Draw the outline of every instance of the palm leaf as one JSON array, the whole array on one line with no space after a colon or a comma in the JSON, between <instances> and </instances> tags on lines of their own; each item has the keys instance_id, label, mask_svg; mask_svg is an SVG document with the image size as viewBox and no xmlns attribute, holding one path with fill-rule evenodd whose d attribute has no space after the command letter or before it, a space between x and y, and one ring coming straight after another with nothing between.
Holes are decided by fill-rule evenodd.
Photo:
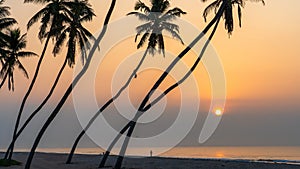
<instances>
[{"instance_id":1,"label":"palm leaf","mask_svg":"<svg viewBox=\"0 0 300 169\"><path fill-rule=\"evenodd\" d=\"M241 28L242 24L242 19L241 21L242 17L242 14L241 7L242 6L238 5L238 13L239 25Z\"/></svg>"},{"instance_id":2,"label":"palm leaf","mask_svg":"<svg viewBox=\"0 0 300 169\"><path fill-rule=\"evenodd\" d=\"M17 57L21 57L22 58L26 57L39 56L35 53L33 52L29 52L23 51L22 52L18 52L17 55Z\"/></svg>"},{"instance_id":3,"label":"palm leaf","mask_svg":"<svg viewBox=\"0 0 300 169\"><path fill-rule=\"evenodd\" d=\"M31 18L27 24L27 29L30 29L31 26L38 21L38 20L44 16L48 9L49 8L44 8L42 9Z\"/></svg>"},{"instance_id":4,"label":"palm leaf","mask_svg":"<svg viewBox=\"0 0 300 169\"><path fill-rule=\"evenodd\" d=\"M146 13L149 13L150 12L150 8L144 4L144 3L139 0L140 1L136 2L134 9L136 10L140 10Z\"/></svg>"},{"instance_id":5,"label":"palm leaf","mask_svg":"<svg viewBox=\"0 0 300 169\"><path fill-rule=\"evenodd\" d=\"M162 34L159 34L158 37L158 50L160 54L162 51L164 58L165 56L165 52L164 39Z\"/></svg>"},{"instance_id":6,"label":"palm leaf","mask_svg":"<svg viewBox=\"0 0 300 169\"><path fill-rule=\"evenodd\" d=\"M17 63L16 64L21 72L22 72L27 79L29 78L29 76L25 68L19 60L15 62Z\"/></svg>"},{"instance_id":7,"label":"palm leaf","mask_svg":"<svg viewBox=\"0 0 300 169\"><path fill-rule=\"evenodd\" d=\"M60 35L57 39L55 44L54 47L53 51L52 52L54 55L55 56L61 51L61 47L64 42L65 42L68 30L69 29L65 29Z\"/></svg>"},{"instance_id":8,"label":"palm leaf","mask_svg":"<svg viewBox=\"0 0 300 169\"><path fill-rule=\"evenodd\" d=\"M144 14L137 12L131 12L126 15L134 15L140 19L142 21L151 21L151 18Z\"/></svg>"},{"instance_id":9,"label":"palm leaf","mask_svg":"<svg viewBox=\"0 0 300 169\"><path fill-rule=\"evenodd\" d=\"M140 41L137 46L137 50L138 49L143 46L143 45L149 36L151 34L147 32L148 33L143 34L143 35Z\"/></svg>"}]
</instances>

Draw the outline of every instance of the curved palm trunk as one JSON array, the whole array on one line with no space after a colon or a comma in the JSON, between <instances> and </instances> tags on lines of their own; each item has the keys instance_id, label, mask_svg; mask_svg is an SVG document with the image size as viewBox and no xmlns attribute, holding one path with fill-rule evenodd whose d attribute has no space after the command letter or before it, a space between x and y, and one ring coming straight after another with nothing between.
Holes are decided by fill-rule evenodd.
<instances>
[{"instance_id":1,"label":"curved palm trunk","mask_svg":"<svg viewBox=\"0 0 300 169\"><path fill-rule=\"evenodd\" d=\"M107 101L98 111L90 120L86 126L81 132L76 139L69 154L66 164L70 164L72 160L72 158L79 142L85 133L90 127L101 113L112 103L114 102L129 85L131 81L137 73L145 59L147 55L148 51L148 49L147 49L142 57L142 58L135 69L134 70L130 76L127 81L124 85L117 93L117 94Z\"/></svg>"},{"instance_id":2,"label":"curved palm trunk","mask_svg":"<svg viewBox=\"0 0 300 169\"><path fill-rule=\"evenodd\" d=\"M112 149L117 142L120 138L126 131L130 126L132 122L132 121L128 123L118 134L114 139L106 151L103 157L102 158L101 162L99 166L99 168L101 168L105 167L105 164L110 153Z\"/></svg>"},{"instance_id":3,"label":"curved palm trunk","mask_svg":"<svg viewBox=\"0 0 300 169\"><path fill-rule=\"evenodd\" d=\"M221 18L219 18L216 23L214 28L209 38L206 42L198 58L188 73L186 73L184 77L181 80L170 87L165 91L155 100L147 106L144 108L143 112L145 112L151 108L153 106L159 101L167 94L178 86L186 80L191 74L195 69L201 60L209 44L209 43L214 35L219 23L220 19ZM136 125L136 120L134 120L128 131L127 136L125 139L123 144L115 166L115 169L120 169L124 158L125 154L127 148L131 137L133 132ZM138 118L143 114L144 113L141 113Z\"/></svg>"},{"instance_id":4,"label":"curved palm trunk","mask_svg":"<svg viewBox=\"0 0 300 169\"><path fill-rule=\"evenodd\" d=\"M83 68L75 78L68 88L67 90L54 110L50 115L38 134L35 140L28 157L25 167L25 169L30 169L31 163L35 153L35 151L42 137L49 126L61 109L68 97L71 93L73 89L81 78L84 75L88 68L90 64L92 58L100 42L103 38L106 32L108 24L115 6L116 2L116 0L112 0L109 11L108 12L105 19L103 28L99 36L96 40L90 52L86 63Z\"/></svg>"},{"instance_id":5,"label":"curved palm trunk","mask_svg":"<svg viewBox=\"0 0 300 169\"><path fill-rule=\"evenodd\" d=\"M27 126L30 122L35 116L42 108L45 105L52 95L58 83L63 71L64 71L65 68L67 63L67 58L66 58L62 66L59 71L59 72L51 89L48 94L43 101L35 111L30 115L22 126L17 133L15 137L10 144L7 150L6 154L8 154L10 149L12 148L13 144L18 138L22 133Z\"/></svg>"},{"instance_id":6,"label":"curved palm trunk","mask_svg":"<svg viewBox=\"0 0 300 169\"><path fill-rule=\"evenodd\" d=\"M11 159L14 149L15 140L17 132L21 118L23 111L24 107L29 96L33 88L37 78L40 68L41 65L46 52L46 50L48 46L51 35L52 34L49 34L47 37L44 47L38 62L37 66L35 70L35 73L28 89L22 101L18 114L14 129L12 143L12 147L11 145L9 150L9 147L5 155L5 159L7 159L9 152L9 159ZM50 33L52 30L53 28L53 24L50 29Z\"/></svg>"},{"instance_id":7,"label":"curved palm trunk","mask_svg":"<svg viewBox=\"0 0 300 169\"><path fill-rule=\"evenodd\" d=\"M144 111L147 111L157 103L165 96L174 89L184 82L194 71L196 67L197 67L201 60L208 46L214 35L219 23L220 19L221 18L219 18L210 36L204 45L199 56L193 65L188 72L184 75L182 79L179 80L179 81L168 88L160 95L144 108Z\"/></svg>"},{"instance_id":8,"label":"curved palm trunk","mask_svg":"<svg viewBox=\"0 0 300 169\"><path fill-rule=\"evenodd\" d=\"M135 118L138 118L138 116L142 115L142 112L145 112L145 108L146 104L149 100L152 94L159 86L164 80L180 59L182 59L194 46L208 31L221 17L223 12L225 3L223 3L216 15L212 20L198 36L192 41L190 45L183 50L173 61L166 70L161 76L148 93L142 102L138 110L140 114L137 114ZM117 141L114 141L117 139L118 140L120 137L129 127L134 128L136 122L135 121L137 120L132 120L120 131L125 131L122 133L120 132L112 143L109 147L113 147L116 143ZM107 151L102 159L100 167L104 167L107 158L110 152L108 151ZM123 156L119 156L115 167L120 167L123 159ZM133 129L129 129L127 136L131 135L133 131ZM126 142L127 142L125 137L124 144L123 145L127 147ZM129 130L130 131L132 132L130 134Z\"/></svg>"}]
</instances>

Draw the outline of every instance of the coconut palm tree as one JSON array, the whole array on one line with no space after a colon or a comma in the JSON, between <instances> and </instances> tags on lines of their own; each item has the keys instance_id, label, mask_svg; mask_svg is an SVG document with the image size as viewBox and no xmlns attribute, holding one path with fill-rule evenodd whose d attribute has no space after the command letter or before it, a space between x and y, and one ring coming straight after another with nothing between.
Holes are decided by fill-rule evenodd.
<instances>
[{"instance_id":1,"label":"coconut palm tree","mask_svg":"<svg viewBox=\"0 0 300 169\"><path fill-rule=\"evenodd\" d=\"M66 58L68 62L68 64L71 68L75 64L76 48L79 48L81 51L81 58L83 65L85 61L87 56L87 51L90 49L91 45L89 41L90 40L95 40L95 39L90 31L85 28L82 24L85 22L93 21L92 20L95 15L91 6L86 0L76 0L73 2L74 1L65 4L71 9L66 13L66 17L65 22L68 24L62 30L61 34L58 38L54 48L53 53L56 54L60 51L63 44L66 40L68 34L68 43L67 41L68 50Z\"/></svg>"},{"instance_id":2,"label":"coconut palm tree","mask_svg":"<svg viewBox=\"0 0 300 169\"><path fill-rule=\"evenodd\" d=\"M137 112L135 117L123 128L110 145L108 149L111 150L123 133L124 134L127 130L127 136L125 139L116 163L115 168L117 169L121 168L122 162L131 136L134 130L136 122L142 114L148 110L164 96L175 88L185 80L190 74L189 71L181 80L170 87L161 95L151 103L147 105L147 103L152 95L152 94L160 85L177 63L181 59L185 56L196 43L202 38L204 34L206 34L211 27L215 24L215 27L211 35L205 45L199 57L191 69L192 72L196 67L200 61L203 54L209 42L212 38L217 28L220 19L224 15L225 24L225 28L230 36L233 30L233 26L232 7L235 5L241 5L242 7L241 1L231 0L219 0L218 3L215 2L209 6L209 7L205 9L203 16L206 18L208 12L213 9L211 6L215 6L215 16L202 32L202 33L197 36L191 44L178 55L166 70L161 76L148 93L140 105ZM238 10L239 19L241 19L241 9ZM264 3L264 0L252 0L255 1L259 1ZM108 151L106 153L110 154Z\"/></svg>"},{"instance_id":3,"label":"coconut palm tree","mask_svg":"<svg viewBox=\"0 0 300 169\"><path fill-rule=\"evenodd\" d=\"M82 130L76 139L73 145L66 163L70 164L78 143L85 133L101 113L112 103L113 103L128 86L133 78L136 77L136 74L143 62L148 53L151 55L154 55L156 51L165 55L165 48L163 35L163 31L170 33L173 37L179 40L183 45L183 41L179 35L179 26L170 22L176 18L181 16L183 14L187 14L178 8L174 8L170 10L166 10L171 6L168 0L151 0L152 7L151 8L147 6L139 0L135 5L135 10L140 10L144 13L136 12L131 12L127 15L133 15L137 16L141 20L147 21L147 23L141 25L136 28L137 32L135 40L136 42L138 38L143 32L143 36L137 46L138 49L142 47L148 39L148 45L146 50L139 63L125 84L112 98L107 101L91 119L88 123L86 127ZM108 155L104 156L107 158Z\"/></svg>"},{"instance_id":4,"label":"coconut palm tree","mask_svg":"<svg viewBox=\"0 0 300 169\"><path fill-rule=\"evenodd\" d=\"M38 35L39 39L42 40L46 39L42 52L38 61L37 68L36 66L35 72L28 89L22 101L17 117L14 129L12 141L12 146L8 148L6 153L5 158L7 158L8 154L12 154L14 149L14 143L21 118L22 113L27 100L33 88L39 72L40 68L41 65L47 49L49 42L49 41L52 37L53 39L59 36L60 32L59 32L62 26L62 13L67 10L67 9L65 5L64 0L26 0L23 2L27 3L31 2L33 3L42 4L46 4L46 6L34 15L29 21L27 25L28 30L34 23L35 23L41 20L41 24L40 29Z\"/></svg>"},{"instance_id":5,"label":"coconut palm tree","mask_svg":"<svg viewBox=\"0 0 300 169\"><path fill-rule=\"evenodd\" d=\"M43 126L39 132L34 142L28 157L25 167L25 169L30 169L31 164L35 153L35 151L39 143L45 132L51 123L55 118L60 111L66 101L71 93L72 93L73 89L78 83L79 81L86 72L89 67L92 58L96 50L104 36L107 30L107 26L110 20L112 14L114 10L116 4L116 0L112 0L108 11L104 20L104 22L102 30L99 35L96 39L95 42L92 47L84 65L82 69L75 78L69 86L68 88L55 108L48 118Z\"/></svg>"},{"instance_id":6,"label":"coconut palm tree","mask_svg":"<svg viewBox=\"0 0 300 169\"><path fill-rule=\"evenodd\" d=\"M6 33L7 36L3 39L5 45L2 46L2 50L5 51L5 54L2 60L3 60L3 64L2 68L0 72L0 76L3 77L0 87L1 88L7 78L8 85L8 89L14 91L14 72L15 68L17 68L23 73L26 78L29 78L28 74L25 68L19 59L19 58L23 58L33 56L37 56L34 52L23 51L24 48L26 48L26 34L21 35L21 33L20 29L15 29L11 30L7 30Z\"/></svg>"},{"instance_id":7,"label":"coconut palm tree","mask_svg":"<svg viewBox=\"0 0 300 169\"><path fill-rule=\"evenodd\" d=\"M135 40L136 42L139 35L143 34L143 35L139 42L137 46L138 49L143 46L148 38L148 45L147 50L150 54L154 55L156 51L165 55L165 49L164 40L162 32L166 31L172 35L175 38L181 41L182 45L184 43L179 35L179 26L170 22L183 14L187 14L179 8L175 8L168 10L170 4L168 0L151 0L151 8L145 5L143 2L139 1L135 4L135 10L139 10L142 12L131 12L127 15L134 15L138 17L141 21L146 21L146 23L141 25L136 28L137 32Z\"/></svg>"},{"instance_id":8,"label":"coconut palm tree","mask_svg":"<svg viewBox=\"0 0 300 169\"><path fill-rule=\"evenodd\" d=\"M68 62L71 68L75 63L76 49L79 48L82 56L82 60L86 59L86 53L88 49L89 51L90 45L89 40L94 38L92 34L81 24L92 20L93 16L95 16L92 9L89 4L85 1L81 1L75 0L75 2L65 2L66 6L71 9L66 14L61 16L62 18L64 15L64 24L60 36L58 36L53 50L53 54L56 55L60 52L62 46L68 38L68 51L64 62L48 94L38 107L31 114L20 128L16 135L15 139L11 143L9 147L11 147L13 142L15 142L26 127L35 116L42 108L45 105L52 95L66 66Z\"/></svg>"},{"instance_id":9,"label":"coconut palm tree","mask_svg":"<svg viewBox=\"0 0 300 169\"><path fill-rule=\"evenodd\" d=\"M204 20L206 21L208 14L213 11L217 11L222 3L225 3L225 7L222 15L225 21L225 28L230 36L234 29L233 8L236 6L237 6L237 10L239 23L240 28L242 25L242 8L244 8L246 1L259 2L263 3L264 6L265 4L264 0L229 0L225 1L221 0L216 0L206 7L203 13ZM209 0L202 0L202 2L206 2Z\"/></svg>"}]
</instances>

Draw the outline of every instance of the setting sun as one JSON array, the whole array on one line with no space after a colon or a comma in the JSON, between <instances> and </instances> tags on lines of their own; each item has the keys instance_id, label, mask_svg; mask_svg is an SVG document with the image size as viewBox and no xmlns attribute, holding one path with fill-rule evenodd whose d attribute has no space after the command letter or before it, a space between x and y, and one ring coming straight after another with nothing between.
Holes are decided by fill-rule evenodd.
<instances>
[{"instance_id":1,"label":"setting sun","mask_svg":"<svg viewBox=\"0 0 300 169\"><path fill-rule=\"evenodd\" d=\"M221 109L216 109L215 112L216 117L217 116L221 116L223 113Z\"/></svg>"}]
</instances>

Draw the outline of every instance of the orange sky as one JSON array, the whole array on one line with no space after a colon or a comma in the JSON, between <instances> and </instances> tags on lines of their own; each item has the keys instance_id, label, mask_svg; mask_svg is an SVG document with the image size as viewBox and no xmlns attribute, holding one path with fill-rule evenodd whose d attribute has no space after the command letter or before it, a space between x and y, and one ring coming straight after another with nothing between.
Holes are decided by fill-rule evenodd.
<instances>
[{"instance_id":1,"label":"orange sky","mask_svg":"<svg viewBox=\"0 0 300 169\"><path fill-rule=\"evenodd\" d=\"M297 14L297 8L300 4L300 2L291 0L284 3L278 0L266 1L266 6L256 3L252 3L248 2L243 12L243 25L241 29L236 25L232 36L229 38L224 30L223 21L221 24L213 42L215 48L222 60L225 70L227 81L228 99L249 99L283 97L295 98L299 97L299 91L296 87L300 85L299 75L300 69L299 64L300 58L298 57L300 53L298 46L300 40L297 33L300 28L300 18ZM173 6L179 6L189 13L183 18L199 28L201 30L205 25L201 16L201 12L208 3L200 3L200 1L191 1L188 3L182 3L178 0L175 0L171 2ZM27 20L40 8L36 5L28 4L25 5L19 0L5 2L12 7L12 14L19 20L19 25L24 30ZM106 11L110 1L98 3L95 0L91 2L96 10L97 17L93 23L89 24L90 29L94 31L99 30L99 26ZM130 3L121 1L117 4L113 19L115 20L125 15L128 11L132 11L134 0ZM42 47L36 37L36 26L28 32L28 49L39 53ZM22 88L16 80L16 95ZM56 62L51 66L56 67L58 61L53 60L50 55L47 59ZM31 59L29 64L35 65L34 59ZM45 62L46 67L50 67L50 61ZM27 66L27 70L33 71Z\"/></svg>"},{"instance_id":2,"label":"orange sky","mask_svg":"<svg viewBox=\"0 0 300 169\"><path fill-rule=\"evenodd\" d=\"M279 0L271 0L266 2L265 6L259 3L255 3L247 2L246 7L243 11L243 21L242 28L238 27L237 17L235 14L235 30L229 39L224 27L224 22L222 21L214 38L212 44L221 59L223 64L227 82L227 96L228 100L226 110L229 113L255 113L260 114L265 112L270 113L283 113L287 109L294 113L299 111L298 102L300 98L300 91L298 86L300 86L300 37L299 33L300 27L300 20L299 11L300 1L292 0L281 1ZM31 98L29 98L29 106L25 110L26 113L39 103L38 101L48 92L48 89L52 83L65 56L63 52L55 58L53 58L49 49L47 55ZM17 72L15 82L15 93L7 92L7 85L0 90L0 107L9 106L10 112L15 113L26 90L30 81L25 79L20 72ZM204 3L198 0L189 0L188 3L181 0L172 0L172 6L178 6L189 13L182 18L196 26L200 31L204 28L206 24L201 16L204 8L210 2ZM5 4L11 7L13 16L17 19L22 30L26 33L26 22L42 7L34 4L22 4L23 0L6 0ZM96 89L99 98L105 97L109 97L109 93L106 93L110 86L112 72L101 72L101 69L106 70L113 70L114 65L121 61L116 58L110 58L105 61L118 60L113 63L100 68L98 76L104 78L95 84L99 85L105 82L105 87ZM107 11L110 1L105 1L91 0L97 16L92 23L87 24L91 31L95 32L99 31L104 16ZM208 76L203 66L201 65L195 72L199 86L201 97L206 98L210 97L210 92ZM112 18L114 22L124 16L129 12L132 11L135 1L130 1L119 0ZM28 49L40 54L42 46L37 37L38 26L37 25L28 31ZM62 92L64 92L71 79L73 71L68 67L59 85L58 91L50 101L50 105L55 105ZM124 52L128 49L135 50L135 45L132 38L120 43L110 51L109 55L116 57L116 50ZM24 62L25 66L32 77L38 58L31 58ZM178 53L183 46L171 42L166 44L166 48L171 52ZM139 90L135 90L135 85L142 85L134 82L130 89L130 92L139 92ZM175 92L171 95L175 97L179 94ZM190 64L191 60L187 58L186 63ZM189 54L190 58L196 57ZM13 115L10 120L14 119ZM167 42L172 41L168 39ZM162 58L162 56L156 56ZM144 95L146 91L142 93Z\"/></svg>"}]
</instances>

